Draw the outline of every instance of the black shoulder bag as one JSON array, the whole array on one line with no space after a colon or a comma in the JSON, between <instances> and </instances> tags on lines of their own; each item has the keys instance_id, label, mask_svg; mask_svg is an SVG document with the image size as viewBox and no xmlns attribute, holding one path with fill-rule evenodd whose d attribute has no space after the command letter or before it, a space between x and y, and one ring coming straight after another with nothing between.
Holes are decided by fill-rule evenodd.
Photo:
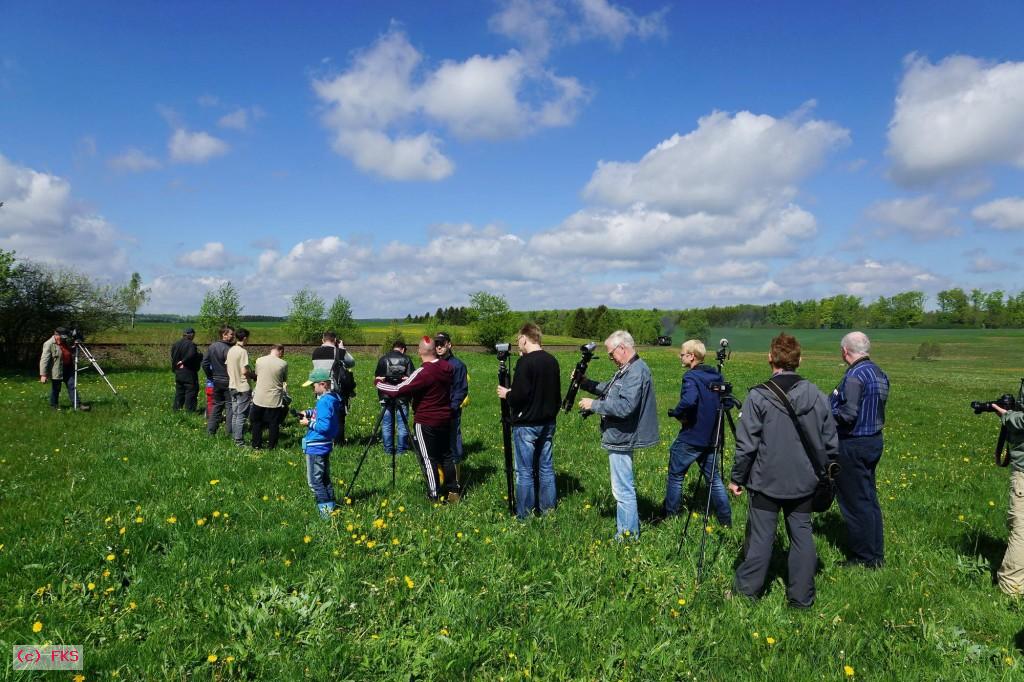
<instances>
[{"instance_id":1,"label":"black shoulder bag","mask_svg":"<svg viewBox=\"0 0 1024 682\"><path fill-rule=\"evenodd\" d=\"M827 511L832 505L836 494L836 478L840 469L838 462L830 461L824 466L820 464L817 451L810 442L786 393L774 381L770 380L760 385L773 393L780 401L786 409L792 420L806 455L818 479L818 484L813 495L812 506L813 511L819 513Z\"/></svg>"}]
</instances>

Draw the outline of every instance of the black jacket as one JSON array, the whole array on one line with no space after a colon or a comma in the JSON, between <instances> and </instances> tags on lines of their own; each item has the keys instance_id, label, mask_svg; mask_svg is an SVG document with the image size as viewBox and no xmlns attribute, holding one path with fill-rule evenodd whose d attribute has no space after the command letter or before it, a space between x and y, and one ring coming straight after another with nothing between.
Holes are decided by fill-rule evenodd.
<instances>
[{"instance_id":1,"label":"black jacket","mask_svg":"<svg viewBox=\"0 0 1024 682\"><path fill-rule=\"evenodd\" d=\"M209 346L206 354L202 362L202 367L207 378L217 383L227 384L229 380L226 365L226 355L232 345L222 341L216 341Z\"/></svg>"},{"instance_id":2,"label":"black jacket","mask_svg":"<svg viewBox=\"0 0 1024 682\"><path fill-rule=\"evenodd\" d=\"M172 345L170 352L171 368L176 371L181 370L186 370L190 372L198 372L202 361L202 357L197 348L194 342L186 338L182 338Z\"/></svg>"},{"instance_id":3,"label":"black jacket","mask_svg":"<svg viewBox=\"0 0 1024 682\"><path fill-rule=\"evenodd\" d=\"M410 376L415 370L412 360L406 354L396 350L392 350L380 357L375 370L374 377L384 377L388 383L393 385ZM384 398L384 394L378 391L380 396ZM396 379L400 381L392 381Z\"/></svg>"},{"instance_id":4,"label":"black jacket","mask_svg":"<svg viewBox=\"0 0 1024 682\"><path fill-rule=\"evenodd\" d=\"M511 389L507 396L514 424L518 426L532 426L548 424L554 421L560 408L561 396L560 371L558 362L551 354L543 350L538 350L522 356L516 364Z\"/></svg>"}]
</instances>

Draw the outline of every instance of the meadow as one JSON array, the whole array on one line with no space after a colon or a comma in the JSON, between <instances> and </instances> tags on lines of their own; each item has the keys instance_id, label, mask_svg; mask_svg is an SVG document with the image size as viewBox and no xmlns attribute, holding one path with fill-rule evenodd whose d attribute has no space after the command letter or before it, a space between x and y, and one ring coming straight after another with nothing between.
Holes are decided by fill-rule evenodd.
<instances>
[{"instance_id":1,"label":"meadow","mask_svg":"<svg viewBox=\"0 0 1024 682\"><path fill-rule=\"evenodd\" d=\"M1021 333L995 331L879 331L873 353L893 382L879 486L886 526L886 567L877 571L839 568L844 529L837 509L815 518L820 567L815 608L796 612L785 607L783 540L777 547L767 594L758 602L725 598L742 543L746 498L734 500L734 528L711 526L704 580L696 582L700 522L696 520L679 552L685 517L650 523L664 493L667 450L678 426L662 416L661 445L635 455L643 534L635 545L611 542L615 527L606 456L599 447L598 420L562 414L554 446L560 507L553 514L521 523L507 514L494 355L466 351L472 397L463 417L468 491L459 505L434 506L425 499L421 474L410 454L399 457L397 483L392 489L390 462L378 445L371 450L353 492L332 522L319 521L305 481L299 426L291 420L276 451L238 449L221 433L210 439L201 416L171 412L173 381L170 371L105 366L120 395L115 397L94 374L80 380L92 412L50 411L45 387L29 372L0 374L0 644L60 642L86 645L84 680L408 680L471 679L504 680L1018 680L1024 678L1024 600L1003 597L991 582L1005 544L1008 472L991 464L998 423L993 415L974 416L967 403L1015 392L1024 368ZM360 388L347 424L351 444L336 450L331 462L336 493L343 496L378 411L370 381L376 358L360 353L356 370ZM739 398L768 375L765 357L770 330L715 330L713 340L728 336L735 351L724 369ZM797 332L806 347L801 373L827 392L840 379L839 331ZM641 350L653 370L660 415L677 400L681 372L674 347ZM310 367L308 356L288 355L296 408L312 405L300 384ZM686 480L687 503L695 510L704 502L704 487L693 469ZM17 674L4 666L5 679L74 679L74 673ZM938 361L911 359L925 340L942 344ZM564 386L579 355L559 352ZM612 363L597 355L589 375L610 376Z\"/></svg>"}]
</instances>

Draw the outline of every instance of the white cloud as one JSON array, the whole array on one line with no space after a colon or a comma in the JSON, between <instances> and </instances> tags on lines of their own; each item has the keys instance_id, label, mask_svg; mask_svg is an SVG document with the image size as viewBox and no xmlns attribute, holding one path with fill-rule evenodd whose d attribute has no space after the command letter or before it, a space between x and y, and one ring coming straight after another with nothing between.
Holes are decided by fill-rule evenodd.
<instances>
[{"instance_id":1,"label":"white cloud","mask_svg":"<svg viewBox=\"0 0 1024 682\"><path fill-rule=\"evenodd\" d=\"M126 243L130 241L101 216L89 211L73 197L70 184L64 178L16 165L0 154L0 194L4 204L0 211L0 249L17 251L17 256L54 265L69 265L85 272L103 277L118 278L127 267Z\"/></svg>"},{"instance_id":2,"label":"white cloud","mask_svg":"<svg viewBox=\"0 0 1024 682\"><path fill-rule=\"evenodd\" d=\"M866 214L868 218L882 224L884 228L903 233L918 241L924 241L936 238L957 235L960 231L955 222L958 216L958 208L940 205L933 196L927 195L914 198L902 198L878 202L868 208Z\"/></svg>"},{"instance_id":3,"label":"white cloud","mask_svg":"<svg viewBox=\"0 0 1024 682\"><path fill-rule=\"evenodd\" d=\"M260 119L264 116L263 110L259 107L241 107L221 117L218 121L219 127L246 131L251 123Z\"/></svg>"},{"instance_id":4,"label":"white cloud","mask_svg":"<svg viewBox=\"0 0 1024 682\"><path fill-rule=\"evenodd\" d=\"M849 141L849 132L834 123L816 120L802 121L797 118L776 118L744 111L731 116L724 112L715 112L700 119L697 129L685 135L676 134L656 146L637 162L600 162L584 191L586 197L603 204L625 206L637 202L675 212L710 211L717 212L728 211L745 202L768 195L788 200L795 195L797 184L819 166L829 151Z\"/></svg>"},{"instance_id":5,"label":"white cloud","mask_svg":"<svg viewBox=\"0 0 1024 682\"><path fill-rule=\"evenodd\" d=\"M161 164L158 160L147 155L142 150L135 148L128 148L118 156L110 158L107 162L110 168L120 171L137 173L161 168Z\"/></svg>"},{"instance_id":6,"label":"white cloud","mask_svg":"<svg viewBox=\"0 0 1024 682\"><path fill-rule=\"evenodd\" d=\"M229 149L227 143L205 132L190 132L183 128L177 128L168 142L168 147L171 159L179 163L203 163L213 158L226 154Z\"/></svg>"},{"instance_id":7,"label":"white cloud","mask_svg":"<svg viewBox=\"0 0 1024 682\"><path fill-rule=\"evenodd\" d=\"M202 248L188 252L179 256L176 260L176 264L181 267L203 270L224 270L229 269L241 263L247 262L245 258L231 254L227 250L222 242L207 242Z\"/></svg>"},{"instance_id":8,"label":"white cloud","mask_svg":"<svg viewBox=\"0 0 1024 682\"><path fill-rule=\"evenodd\" d=\"M977 274L983 274L1004 271L1008 270L1013 267L1011 263L993 258L979 249L973 249L964 254L968 259L968 271Z\"/></svg>"},{"instance_id":9,"label":"white cloud","mask_svg":"<svg viewBox=\"0 0 1024 682\"><path fill-rule=\"evenodd\" d=\"M973 209L971 214L974 219L980 223L984 223L998 230L1024 230L1024 198L1008 197L995 200L978 206Z\"/></svg>"},{"instance_id":10,"label":"white cloud","mask_svg":"<svg viewBox=\"0 0 1024 682\"><path fill-rule=\"evenodd\" d=\"M543 61L557 44L576 44L586 40L604 40L619 48L628 38L635 37L641 40L668 35L664 19L667 7L645 15L638 15L629 8L602 0L571 0L567 2L557 2L553 0L506 0L499 11L489 19L489 29L516 42L531 59Z\"/></svg>"},{"instance_id":11,"label":"white cloud","mask_svg":"<svg viewBox=\"0 0 1024 682\"><path fill-rule=\"evenodd\" d=\"M434 71L418 72L423 57L402 31L394 27L369 48L355 56L349 69L336 76L313 80L313 90L325 106L322 121L334 133L333 149L354 161L359 168L393 180L440 180L454 172L454 163L442 153L441 129L464 139L499 139L529 134L540 128L570 125L588 94L575 78L560 76L531 62L515 51L499 56L474 55L464 61L444 60Z\"/></svg>"},{"instance_id":12,"label":"white cloud","mask_svg":"<svg viewBox=\"0 0 1024 682\"><path fill-rule=\"evenodd\" d=\"M951 56L934 65L921 56L911 55L905 60L905 70L896 100L894 113L889 125L889 141L888 154L893 164L893 178L907 186L927 183L972 169L994 164L1009 164L1024 168L1024 138L1018 132L1024 128L1024 62L992 63L968 56Z\"/></svg>"},{"instance_id":13,"label":"white cloud","mask_svg":"<svg viewBox=\"0 0 1024 682\"><path fill-rule=\"evenodd\" d=\"M786 292L794 298L804 299L839 293L864 297L868 299L882 295L890 296L901 291L916 290L928 292L938 291L948 283L947 279L918 266L900 260L867 258L850 263L831 257L809 257L791 264L777 273L775 277Z\"/></svg>"},{"instance_id":14,"label":"white cloud","mask_svg":"<svg viewBox=\"0 0 1024 682\"><path fill-rule=\"evenodd\" d=\"M723 281L732 282L756 279L763 279L769 272L768 266L762 262L755 261L726 260L721 262L709 265L703 265L695 269L691 276L694 281L702 283Z\"/></svg>"},{"instance_id":15,"label":"white cloud","mask_svg":"<svg viewBox=\"0 0 1024 682\"><path fill-rule=\"evenodd\" d=\"M209 108L218 107L220 104L220 99L216 95L208 94L203 94L196 99L199 105L205 108Z\"/></svg>"}]
</instances>

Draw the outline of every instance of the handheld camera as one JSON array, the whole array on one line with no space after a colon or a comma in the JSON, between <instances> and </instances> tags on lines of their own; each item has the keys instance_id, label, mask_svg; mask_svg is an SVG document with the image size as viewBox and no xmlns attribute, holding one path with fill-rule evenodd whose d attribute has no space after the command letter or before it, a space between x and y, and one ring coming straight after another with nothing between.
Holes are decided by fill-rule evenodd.
<instances>
[{"instance_id":1,"label":"handheld camera","mask_svg":"<svg viewBox=\"0 0 1024 682\"><path fill-rule=\"evenodd\" d=\"M582 382L586 375L587 368L594 354L594 351L597 346L597 342L590 342L580 346L581 358L576 365L571 376L570 386L562 402L562 409L566 414L573 409L578 392ZM589 415L582 413L584 417Z\"/></svg>"}]
</instances>

